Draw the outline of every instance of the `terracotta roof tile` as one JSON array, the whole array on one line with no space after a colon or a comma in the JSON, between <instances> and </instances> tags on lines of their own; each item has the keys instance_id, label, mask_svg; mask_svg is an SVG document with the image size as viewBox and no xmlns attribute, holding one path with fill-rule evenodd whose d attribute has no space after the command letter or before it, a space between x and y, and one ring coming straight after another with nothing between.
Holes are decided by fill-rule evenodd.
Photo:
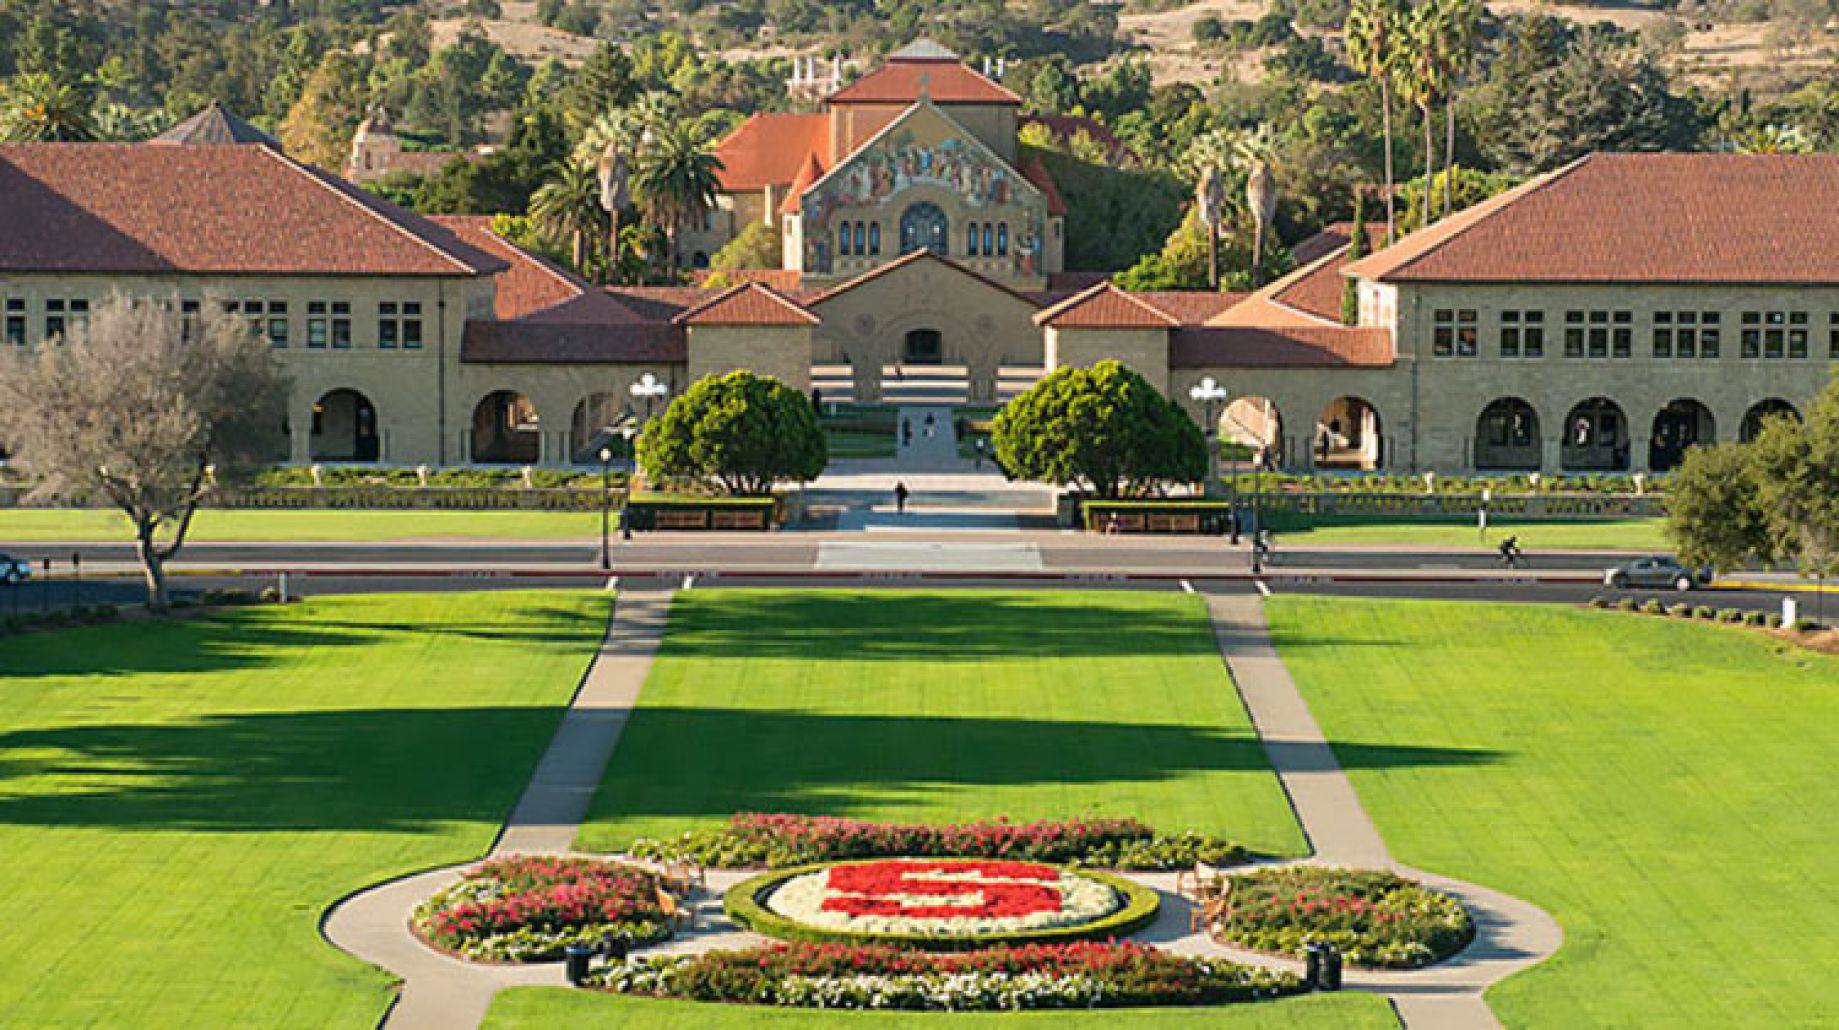
<instances>
[{"instance_id":1,"label":"terracotta roof tile","mask_svg":"<svg viewBox=\"0 0 1839 1030\"><path fill-rule=\"evenodd\" d=\"M808 155L816 155L821 164L829 164L830 118L825 114L795 114L770 113L753 115L717 145L716 154L722 164L718 177L723 191L736 192L790 184L797 176Z\"/></svg>"},{"instance_id":2,"label":"terracotta roof tile","mask_svg":"<svg viewBox=\"0 0 1839 1030\"><path fill-rule=\"evenodd\" d=\"M1161 310L1119 289L1110 282L1102 282L1054 306L1038 312L1034 317L1035 324L1055 328L1169 329L1178 326L1178 321Z\"/></svg>"},{"instance_id":3,"label":"terracotta roof tile","mask_svg":"<svg viewBox=\"0 0 1839 1030\"><path fill-rule=\"evenodd\" d=\"M490 230L491 216L431 216L431 221L451 231L471 245L496 255L507 262L508 268L495 276L495 315L500 319L516 319L542 309L558 305L582 295L588 288L585 281L539 257L514 246Z\"/></svg>"},{"instance_id":4,"label":"terracotta roof tile","mask_svg":"<svg viewBox=\"0 0 1839 1030\"><path fill-rule=\"evenodd\" d=\"M668 323L682 312L721 292L718 288L683 286L611 286L604 288L607 295L648 321Z\"/></svg>"},{"instance_id":5,"label":"terracotta roof tile","mask_svg":"<svg viewBox=\"0 0 1839 1030\"><path fill-rule=\"evenodd\" d=\"M1297 267L1310 264L1329 254L1348 246L1352 242L1353 225L1351 221L1332 223L1289 249ZM1385 229L1382 219L1377 225L1369 221L1367 228L1369 251L1383 246Z\"/></svg>"},{"instance_id":6,"label":"terracotta roof tile","mask_svg":"<svg viewBox=\"0 0 1839 1030\"><path fill-rule=\"evenodd\" d=\"M891 57L886 63L829 96L826 102L832 105L855 104L909 104L919 99L923 78L926 93L936 103L1021 105L1021 97L964 65L956 56L948 57L916 58Z\"/></svg>"},{"instance_id":7,"label":"terracotta roof tile","mask_svg":"<svg viewBox=\"0 0 1839 1030\"><path fill-rule=\"evenodd\" d=\"M1831 284L1839 281L1839 154L1619 154L1597 153L1450 217L1348 267L1351 273L1383 281Z\"/></svg>"},{"instance_id":8,"label":"terracotta roof tile","mask_svg":"<svg viewBox=\"0 0 1839 1030\"><path fill-rule=\"evenodd\" d=\"M462 363L549 364L680 363L686 360L687 350L681 330L673 326L654 324L628 325L581 324L523 320L515 321L469 321L464 328L461 345Z\"/></svg>"},{"instance_id":9,"label":"terracotta roof tile","mask_svg":"<svg viewBox=\"0 0 1839 1030\"><path fill-rule=\"evenodd\" d=\"M780 207L780 214L798 214L801 210L801 200L804 193L824 176L824 167L815 154L807 154L797 175L792 182Z\"/></svg>"},{"instance_id":10,"label":"terracotta roof tile","mask_svg":"<svg viewBox=\"0 0 1839 1030\"><path fill-rule=\"evenodd\" d=\"M172 273L435 276L479 275L504 270L506 262L464 242L451 232L334 177L297 163L270 147L227 144L64 144L0 144L0 271L141 274Z\"/></svg>"},{"instance_id":11,"label":"terracotta roof tile","mask_svg":"<svg viewBox=\"0 0 1839 1030\"><path fill-rule=\"evenodd\" d=\"M1182 325L1200 325L1245 298L1248 294L1199 290L1135 291L1130 295L1165 313Z\"/></svg>"},{"instance_id":12,"label":"terracotta roof tile","mask_svg":"<svg viewBox=\"0 0 1839 1030\"><path fill-rule=\"evenodd\" d=\"M672 319L674 324L696 326L788 326L813 325L821 321L818 317L769 287L755 282L745 282L730 288L682 312Z\"/></svg>"},{"instance_id":13,"label":"terracotta roof tile","mask_svg":"<svg viewBox=\"0 0 1839 1030\"><path fill-rule=\"evenodd\" d=\"M151 142L186 144L258 144L281 148L279 141L222 106L220 102L212 100L204 109L155 136Z\"/></svg>"},{"instance_id":14,"label":"terracotta roof tile","mask_svg":"<svg viewBox=\"0 0 1839 1030\"><path fill-rule=\"evenodd\" d=\"M778 292L796 300L804 292L802 284L802 273L796 269L773 269L739 269L708 272L703 281L703 288L712 289L725 288L720 285L711 285L712 281L731 285L744 282L757 282L771 287Z\"/></svg>"},{"instance_id":15,"label":"terracotta roof tile","mask_svg":"<svg viewBox=\"0 0 1839 1030\"><path fill-rule=\"evenodd\" d=\"M1393 363L1390 336L1386 329L1367 327L1315 326L1309 327L1184 327L1171 333L1170 368L1191 368L1387 367Z\"/></svg>"},{"instance_id":16,"label":"terracotta roof tile","mask_svg":"<svg viewBox=\"0 0 1839 1030\"><path fill-rule=\"evenodd\" d=\"M1039 302L1029 295L1018 291L927 249L919 249L911 252L843 283L799 299L802 306L809 307L893 273L912 264L927 260L936 261L970 279L1015 298L1034 307L1040 307Z\"/></svg>"}]
</instances>

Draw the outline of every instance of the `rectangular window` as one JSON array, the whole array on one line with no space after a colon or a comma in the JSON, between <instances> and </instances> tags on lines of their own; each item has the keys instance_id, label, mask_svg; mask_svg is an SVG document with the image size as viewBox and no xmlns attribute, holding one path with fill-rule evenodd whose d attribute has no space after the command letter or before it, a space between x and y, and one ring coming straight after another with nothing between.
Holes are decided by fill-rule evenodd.
<instances>
[{"instance_id":1,"label":"rectangular window","mask_svg":"<svg viewBox=\"0 0 1839 1030\"><path fill-rule=\"evenodd\" d=\"M1673 343L1672 314L1668 312L1655 312L1654 317L1653 344L1653 357L1658 358L1670 358L1673 353Z\"/></svg>"},{"instance_id":2,"label":"rectangular window","mask_svg":"<svg viewBox=\"0 0 1839 1030\"><path fill-rule=\"evenodd\" d=\"M1708 359L1717 359L1720 353L1720 328L1721 316L1719 312L1700 312L1699 323L1699 352L1701 357Z\"/></svg>"},{"instance_id":3,"label":"rectangular window","mask_svg":"<svg viewBox=\"0 0 1839 1030\"><path fill-rule=\"evenodd\" d=\"M398 305L393 302L379 302L378 335L378 345L380 349L396 349L398 345L398 333L400 323L398 317Z\"/></svg>"},{"instance_id":4,"label":"rectangular window","mask_svg":"<svg viewBox=\"0 0 1839 1030\"><path fill-rule=\"evenodd\" d=\"M1539 358L1543 353L1543 311L1533 310L1519 311L1502 311L1500 318L1501 322L1500 348L1502 357L1510 358L1514 357Z\"/></svg>"},{"instance_id":5,"label":"rectangular window","mask_svg":"<svg viewBox=\"0 0 1839 1030\"><path fill-rule=\"evenodd\" d=\"M20 348L26 344L27 327L26 305L24 299L6 299L5 304L4 339L6 343ZM1835 353L1839 355L1839 321L1835 321Z\"/></svg>"},{"instance_id":6,"label":"rectangular window","mask_svg":"<svg viewBox=\"0 0 1839 1030\"><path fill-rule=\"evenodd\" d=\"M1806 312L1790 312L1788 320L1788 351L1787 356L1791 359L1805 359L1808 355L1808 318Z\"/></svg>"},{"instance_id":7,"label":"rectangular window","mask_svg":"<svg viewBox=\"0 0 1839 1030\"><path fill-rule=\"evenodd\" d=\"M1009 251L1008 227L1006 223L999 223L997 227L997 249L996 251L998 256L1007 256Z\"/></svg>"},{"instance_id":8,"label":"rectangular window","mask_svg":"<svg viewBox=\"0 0 1839 1030\"><path fill-rule=\"evenodd\" d=\"M868 234L869 254L878 256L881 252L881 247L879 226L879 222L870 222L868 229Z\"/></svg>"},{"instance_id":9,"label":"rectangular window","mask_svg":"<svg viewBox=\"0 0 1839 1030\"><path fill-rule=\"evenodd\" d=\"M1618 311L1613 313L1612 343L1612 357L1626 359L1632 356L1632 313L1628 311Z\"/></svg>"},{"instance_id":10,"label":"rectangular window","mask_svg":"<svg viewBox=\"0 0 1839 1030\"><path fill-rule=\"evenodd\" d=\"M322 301L314 301L307 304L307 348L312 349L326 349L328 340L328 321L326 317L327 305Z\"/></svg>"},{"instance_id":11,"label":"rectangular window","mask_svg":"<svg viewBox=\"0 0 1839 1030\"><path fill-rule=\"evenodd\" d=\"M420 302L404 302L402 306L402 348L407 349L421 349L423 339L421 314L422 310ZM871 251L877 241L875 227L870 225Z\"/></svg>"},{"instance_id":12,"label":"rectangular window","mask_svg":"<svg viewBox=\"0 0 1839 1030\"><path fill-rule=\"evenodd\" d=\"M1805 358L1808 353L1809 320L1806 312L1769 311L1765 312L1745 311L1741 317L1741 357L1777 360L1784 358Z\"/></svg>"},{"instance_id":13,"label":"rectangular window","mask_svg":"<svg viewBox=\"0 0 1839 1030\"><path fill-rule=\"evenodd\" d=\"M1835 359L1839 359L1839 310L1829 314L1829 356Z\"/></svg>"},{"instance_id":14,"label":"rectangular window","mask_svg":"<svg viewBox=\"0 0 1839 1030\"><path fill-rule=\"evenodd\" d=\"M331 324L331 345L333 349L350 349L352 340L351 333L350 306L348 302L333 302L331 306L333 318Z\"/></svg>"},{"instance_id":15,"label":"rectangular window","mask_svg":"<svg viewBox=\"0 0 1839 1030\"><path fill-rule=\"evenodd\" d=\"M1433 355L1441 357L1473 357L1476 353L1478 334L1477 328L1478 314L1474 309L1436 309L1433 313Z\"/></svg>"},{"instance_id":16,"label":"rectangular window","mask_svg":"<svg viewBox=\"0 0 1839 1030\"><path fill-rule=\"evenodd\" d=\"M1519 357L1521 352L1521 330L1520 311L1503 311L1500 315L1500 332L1499 341L1500 353L1503 358Z\"/></svg>"},{"instance_id":17,"label":"rectangular window","mask_svg":"<svg viewBox=\"0 0 1839 1030\"><path fill-rule=\"evenodd\" d=\"M1587 353L1590 358L1606 358L1608 354L1608 311L1597 310L1589 312L1588 318Z\"/></svg>"},{"instance_id":18,"label":"rectangular window","mask_svg":"<svg viewBox=\"0 0 1839 1030\"><path fill-rule=\"evenodd\" d=\"M1565 357L1570 358L1580 358L1584 356L1585 329L1584 324L1584 312L1574 310L1566 311L1565 346Z\"/></svg>"},{"instance_id":19,"label":"rectangular window","mask_svg":"<svg viewBox=\"0 0 1839 1030\"><path fill-rule=\"evenodd\" d=\"M45 339L63 335L66 328L66 302L62 299L48 299L45 303Z\"/></svg>"}]
</instances>

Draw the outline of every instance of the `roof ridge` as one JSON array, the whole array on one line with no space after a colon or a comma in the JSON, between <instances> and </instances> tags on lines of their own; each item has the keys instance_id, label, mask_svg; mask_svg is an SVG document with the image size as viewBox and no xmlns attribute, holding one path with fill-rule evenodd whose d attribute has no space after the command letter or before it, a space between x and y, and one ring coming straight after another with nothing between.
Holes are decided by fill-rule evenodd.
<instances>
[{"instance_id":1,"label":"roof ridge","mask_svg":"<svg viewBox=\"0 0 1839 1030\"><path fill-rule=\"evenodd\" d=\"M670 319L672 325L685 324L704 313L726 303L744 293L759 293L812 324L820 323L821 319L802 305L769 286L753 280L746 280L725 289L680 312Z\"/></svg>"},{"instance_id":2,"label":"roof ridge","mask_svg":"<svg viewBox=\"0 0 1839 1030\"><path fill-rule=\"evenodd\" d=\"M372 219L382 223L470 275L486 274L485 270L473 267L442 247L414 232L407 226L357 198L332 181L332 176L270 147L262 146L253 149L269 155L294 171L307 177L324 189ZM378 197L379 203L389 203ZM361 187L351 186L355 190Z\"/></svg>"},{"instance_id":3,"label":"roof ridge","mask_svg":"<svg viewBox=\"0 0 1839 1030\"><path fill-rule=\"evenodd\" d=\"M826 290L820 291L802 302L808 308L904 267L929 257L966 276L1009 295L1038 310L1042 305L1033 298L927 248L919 248Z\"/></svg>"},{"instance_id":4,"label":"roof ridge","mask_svg":"<svg viewBox=\"0 0 1839 1030\"><path fill-rule=\"evenodd\" d=\"M1032 318L1036 325L1043 325L1088 303L1102 295L1113 294L1124 299L1136 307L1162 321L1169 327L1177 327L1182 323L1166 312L1118 287L1107 278L1046 309L1037 312Z\"/></svg>"},{"instance_id":5,"label":"roof ridge","mask_svg":"<svg viewBox=\"0 0 1839 1030\"><path fill-rule=\"evenodd\" d=\"M1420 252L1387 269L1382 275L1389 275L1411 267L1452 242L1466 233L1528 197L1569 176L1597 154L1592 151L1567 164L1471 206L1468 211L1493 203L1492 207L1476 212L1472 220L1451 229L1448 234ZM1361 259L1362 263L1384 253L1383 249ZM1426 232L1434 230L1438 223L1433 223L1417 231ZM1459 210L1448 217L1453 219L1464 213ZM1393 246L1398 246L1413 233L1397 241Z\"/></svg>"}]
</instances>

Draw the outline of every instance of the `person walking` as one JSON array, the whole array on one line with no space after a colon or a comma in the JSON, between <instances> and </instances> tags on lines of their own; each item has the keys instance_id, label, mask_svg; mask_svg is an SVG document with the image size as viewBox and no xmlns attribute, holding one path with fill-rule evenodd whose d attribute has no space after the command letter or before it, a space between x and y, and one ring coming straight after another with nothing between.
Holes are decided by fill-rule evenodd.
<instances>
[{"instance_id":1,"label":"person walking","mask_svg":"<svg viewBox=\"0 0 1839 1030\"><path fill-rule=\"evenodd\" d=\"M905 417L902 423L902 446L910 448L913 441L913 429L911 417Z\"/></svg>"},{"instance_id":2,"label":"person walking","mask_svg":"<svg viewBox=\"0 0 1839 1030\"><path fill-rule=\"evenodd\" d=\"M983 437L977 437L974 444L975 470L981 470L985 455L986 441Z\"/></svg>"},{"instance_id":3,"label":"person walking","mask_svg":"<svg viewBox=\"0 0 1839 1030\"><path fill-rule=\"evenodd\" d=\"M930 439L934 438L936 430L936 419L933 413L928 412L924 420L924 432L926 439Z\"/></svg>"},{"instance_id":4,"label":"person walking","mask_svg":"<svg viewBox=\"0 0 1839 1030\"><path fill-rule=\"evenodd\" d=\"M902 482L897 482L893 491L897 509L897 513L904 514L910 493L908 487Z\"/></svg>"}]
</instances>

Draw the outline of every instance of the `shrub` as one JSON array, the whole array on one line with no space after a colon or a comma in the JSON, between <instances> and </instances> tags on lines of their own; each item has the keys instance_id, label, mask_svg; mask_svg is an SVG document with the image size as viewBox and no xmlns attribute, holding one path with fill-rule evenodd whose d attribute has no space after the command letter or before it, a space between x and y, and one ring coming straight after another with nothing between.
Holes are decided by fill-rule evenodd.
<instances>
[{"instance_id":1,"label":"shrub","mask_svg":"<svg viewBox=\"0 0 1839 1030\"><path fill-rule=\"evenodd\" d=\"M1610 599L1603 595L1599 594L1591 596L1588 603L1592 608L1603 609L1610 607Z\"/></svg>"},{"instance_id":2,"label":"shrub","mask_svg":"<svg viewBox=\"0 0 1839 1030\"><path fill-rule=\"evenodd\" d=\"M1616 608L1621 611L1626 612L1632 612L1636 611L1638 607L1638 603L1636 599L1631 597L1624 597L1616 602Z\"/></svg>"},{"instance_id":3,"label":"shrub","mask_svg":"<svg viewBox=\"0 0 1839 1030\"><path fill-rule=\"evenodd\" d=\"M1293 973L1175 955L1141 944L1084 942L994 948L954 954L929 954L876 945L790 943L686 957L640 958L610 966L591 977L592 984L616 992L708 1001L842 1009L948 1009L957 1011L1208 1005L1299 993L1302 985Z\"/></svg>"},{"instance_id":4,"label":"shrub","mask_svg":"<svg viewBox=\"0 0 1839 1030\"><path fill-rule=\"evenodd\" d=\"M1305 944L1312 941L1334 944L1351 964L1413 969L1446 958L1463 948L1474 935L1474 924L1465 909L1454 899L1389 872L1286 865L1231 877L1230 908L1221 932L1229 941L1251 949L1303 957Z\"/></svg>"},{"instance_id":5,"label":"shrub","mask_svg":"<svg viewBox=\"0 0 1839 1030\"><path fill-rule=\"evenodd\" d=\"M1738 623L1742 621L1743 613L1740 609L1732 608L1723 608L1718 611L1717 616L1718 621L1725 623Z\"/></svg>"},{"instance_id":6,"label":"shrub","mask_svg":"<svg viewBox=\"0 0 1839 1030\"><path fill-rule=\"evenodd\" d=\"M1716 610L1707 605L1700 605L1693 608L1692 613L1693 617L1702 620L1713 620L1716 616Z\"/></svg>"},{"instance_id":7,"label":"shrub","mask_svg":"<svg viewBox=\"0 0 1839 1030\"><path fill-rule=\"evenodd\" d=\"M1746 626L1759 627L1766 625L1766 616L1762 611L1756 610L1752 610L1744 613L1743 622Z\"/></svg>"},{"instance_id":8,"label":"shrub","mask_svg":"<svg viewBox=\"0 0 1839 1030\"><path fill-rule=\"evenodd\" d=\"M659 881L650 873L625 864L586 859L539 856L514 856L490 860L469 871L460 882L436 894L414 909L413 927L431 943L472 959L523 962L559 959L567 944L592 942L608 936L625 938L632 943L649 943L669 936L668 921L658 902Z\"/></svg>"},{"instance_id":9,"label":"shrub","mask_svg":"<svg viewBox=\"0 0 1839 1030\"><path fill-rule=\"evenodd\" d=\"M1666 608L1660 600L1656 599L1650 599L1641 605L1641 611L1648 614L1659 615L1666 613Z\"/></svg>"},{"instance_id":10,"label":"shrub","mask_svg":"<svg viewBox=\"0 0 1839 1030\"><path fill-rule=\"evenodd\" d=\"M1677 618L1688 618L1692 616L1693 612L1693 606L1685 603L1676 603L1667 607L1666 611L1669 616Z\"/></svg>"},{"instance_id":11,"label":"shrub","mask_svg":"<svg viewBox=\"0 0 1839 1030\"><path fill-rule=\"evenodd\" d=\"M1012 824L1004 820L946 825L882 823L823 816L740 813L723 829L691 832L669 841L640 839L630 849L635 856L655 860L687 860L717 868L763 866L777 868L854 858L903 857L997 857L1126 869L1161 870L1190 867L1198 860L1221 866L1244 863L1248 852L1236 843L1193 833L1159 838L1150 827L1132 819L1051 820Z\"/></svg>"},{"instance_id":12,"label":"shrub","mask_svg":"<svg viewBox=\"0 0 1839 1030\"><path fill-rule=\"evenodd\" d=\"M1797 620L1794 626L1795 630L1805 633L1809 633L1819 631L1823 627L1817 620L1803 618Z\"/></svg>"},{"instance_id":13,"label":"shrub","mask_svg":"<svg viewBox=\"0 0 1839 1030\"><path fill-rule=\"evenodd\" d=\"M1765 615L1765 623L1769 629L1780 629L1782 625L1782 618L1780 614L1775 612L1770 612Z\"/></svg>"}]
</instances>

